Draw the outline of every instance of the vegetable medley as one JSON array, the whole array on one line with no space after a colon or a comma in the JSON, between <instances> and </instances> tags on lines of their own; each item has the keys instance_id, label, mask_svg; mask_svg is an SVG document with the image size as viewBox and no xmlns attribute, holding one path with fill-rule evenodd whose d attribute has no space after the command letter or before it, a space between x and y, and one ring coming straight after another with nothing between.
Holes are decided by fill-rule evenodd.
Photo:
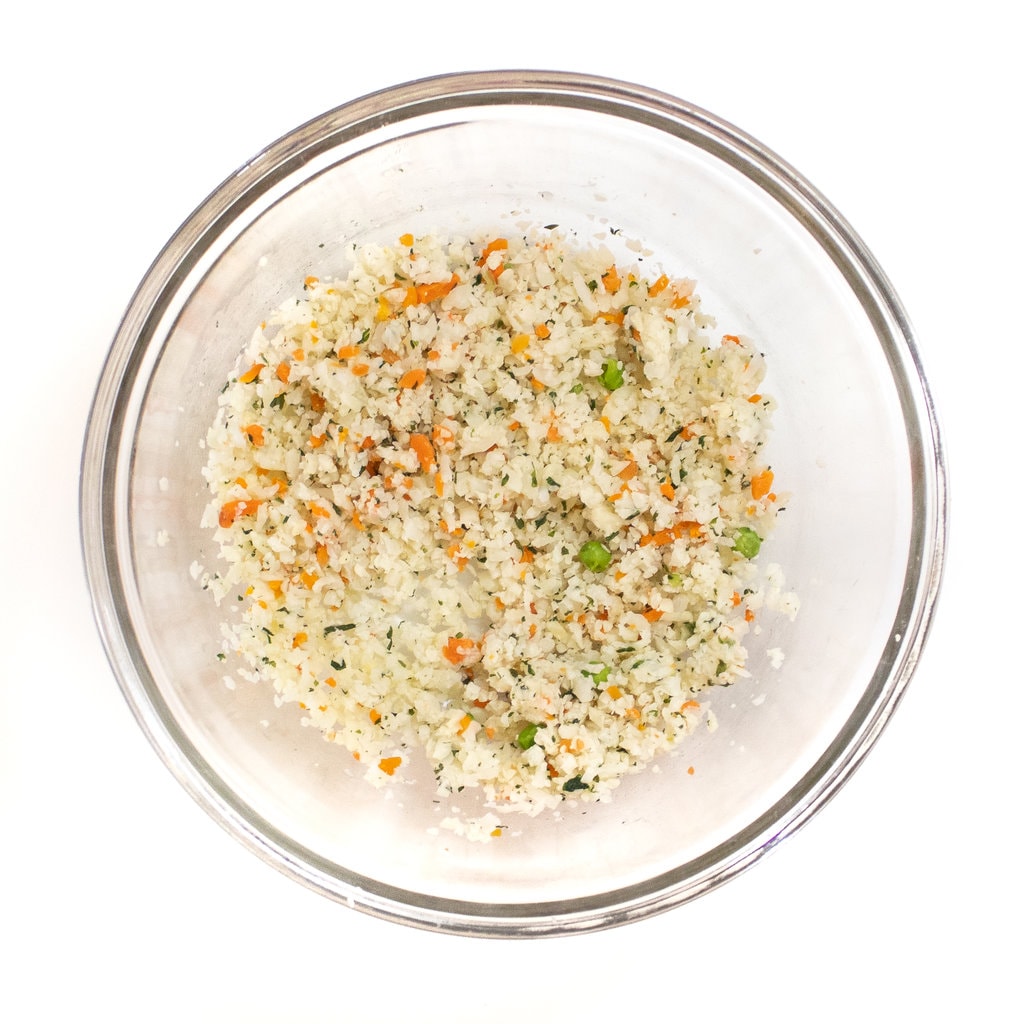
<instances>
[{"instance_id":1,"label":"vegetable medley","mask_svg":"<svg viewBox=\"0 0 1024 1024\"><path fill-rule=\"evenodd\" d=\"M779 590L777 568L760 571L761 549L779 510L773 471L763 449L773 402L762 390L764 359L744 337L713 334L691 282L618 267L604 248L573 248L553 230L522 237L472 240L403 236L394 247L355 247L346 280L305 279L301 293L261 325L224 393L208 439L207 479L213 496L204 523L215 530L223 565L208 584L225 607L226 650L247 678L268 683L329 740L344 744L375 784L402 778L413 759L426 757L443 794L478 786L498 810L535 812L568 799L597 799L709 718L703 691L746 676L744 640Z\"/></svg>"}]
</instances>

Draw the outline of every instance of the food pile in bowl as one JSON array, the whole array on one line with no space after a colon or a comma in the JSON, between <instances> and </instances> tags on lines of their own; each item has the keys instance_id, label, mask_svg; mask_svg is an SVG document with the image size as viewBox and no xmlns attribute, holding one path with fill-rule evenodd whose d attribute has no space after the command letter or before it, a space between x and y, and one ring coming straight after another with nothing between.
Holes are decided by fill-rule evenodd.
<instances>
[{"instance_id":1,"label":"food pile in bowl","mask_svg":"<svg viewBox=\"0 0 1024 1024\"><path fill-rule=\"evenodd\" d=\"M222 568L209 567L202 579L227 609L225 655L241 654L245 678L268 682L330 740L343 744L378 785L394 777L411 757L426 757L444 795L479 786L492 811L472 822L444 821L476 837L501 837L507 814L609 795L621 779L715 718L700 700L705 689L747 678L745 638L770 605L795 613L795 597L780 594L781 570L757 560L780 506L765 445L773 401L763 390L764 360L750 340L713 330L690 281L620 270L607 248L574 249L552 228L509 239L448 240L404 235L395 246L360 247L346 280L305 279L302 292L261 324L221 397L218 419L208 437L207 476L214 496L205 523L218 531Z\"/></svg>"},{"instance_id":2,"label":"food pile in bowl","mask_svg":"<svg viewBox=\"0 0 1024 1024\"><path fill-rule=\"evenodd\" d=\"M420 927L480 935L543 935L610 927L676 906L733 877L798 828L842 786L892 715L919 658L941 577L946 511L941 445L911 329L890 284L844 218L798 174L745 133L682 100L609 79L541 72L447 75L362 97L299 127L228 177L171 237L129 303L100 379L84 445L81 499L83 551L96 617L113 670L142 729L188 793L252 852L313 889L360 910Z\"/></svg>"}]
</instances>

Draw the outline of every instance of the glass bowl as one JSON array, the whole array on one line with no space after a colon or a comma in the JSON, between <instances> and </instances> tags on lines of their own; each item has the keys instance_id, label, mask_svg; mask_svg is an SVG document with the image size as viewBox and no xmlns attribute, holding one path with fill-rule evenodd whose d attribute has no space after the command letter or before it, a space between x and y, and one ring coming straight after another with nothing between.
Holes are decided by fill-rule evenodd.
<instances>
[{"instance_id":1,"label":"glass bowl","mask_svg":"<svg viewBox=\"0 0 1024 1024\"><path fill-rule=\"evenodd\" d=\"M81 492L82 542L95 613L110 662L132 710L160 756L198 803L248 848L287 874L350 907L416 926L473 935L522 936L579 932L617 925L682 904L743 871L815 813L847 779L893 713L918 660L940 581L945 535L945 476L935 417L905 313L882 271L842 217L794 170L743 132L678 99L618 81L558 73L510 72L442 76L385 90L341 106L288 134L238 169L201 204L161 251L130 302L102 372L85 439ZM770 448L774 472L792 496L770 544L802 606L794 621L776 616L750 646L752 679L710 695L719 728L692 735L683 754L624 781L611 800L515 821L515 834L481 846L437 828L443 808L426 773L404 785L380 792L352 771L352 757L275 703L269 687L224 685L217 607L195 580L192 566L216 561L212 534L198 525L207 501L201 442L215 412L219 390L256 325L312 275L325 278L347 270L346 246L432 231L472 235L528 224L560 226L606 245L627 265L641 256L697 283L704 307L724 330L751 335L768 359L767 386L779 401Z\"/></svg>"}]
</instances>

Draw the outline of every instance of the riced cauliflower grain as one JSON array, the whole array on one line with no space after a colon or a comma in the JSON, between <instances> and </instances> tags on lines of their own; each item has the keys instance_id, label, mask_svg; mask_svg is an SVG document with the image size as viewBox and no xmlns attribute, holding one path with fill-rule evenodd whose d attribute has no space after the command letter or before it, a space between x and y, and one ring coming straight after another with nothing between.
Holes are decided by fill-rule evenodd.
<instances>
[{"instance_id":1,"label":"riced cauliflower grain","mask_svg":"<svg viewBox=\"0 0 1024 1024\"><path fill-rule=\"evenodd\" d=\"M776 518L778 502L764 445L774 400L762 391L764 359L746 338L712 335L691 282L619 268L604 248L574 248L552 231L515 238L472 240L404 236L399 245L352 248L352 269L344 281L305 280L301 293L261 324L221 397L218 417L208 433L206 477L212 496L202 525L215 531L222 565L205 583L219 601L239 594L241 614L224 621L225 651L241 654L240 676L272 684L280 704L297 705L306 722L349 749L375 785L399 780L413 757L427 757L442 795L478 787L494 810L534 813L569 799L597 800L703 723L715 726L702 694L747 676L745 638L782 583L778 569L765 581L756 557ZM471 839L502 834L502 820L488 814L465 828Z\"/></svg>"}]
</instances>

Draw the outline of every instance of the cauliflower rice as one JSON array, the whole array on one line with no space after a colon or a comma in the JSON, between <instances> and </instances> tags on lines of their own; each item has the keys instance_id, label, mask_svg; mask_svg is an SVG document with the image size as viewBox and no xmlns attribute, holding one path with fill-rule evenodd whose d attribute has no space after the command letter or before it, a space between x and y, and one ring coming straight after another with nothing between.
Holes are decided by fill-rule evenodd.
<instances>
[{"instance_id":1,"label":"cauliflower rice","mask_svg":"<svg viewBox=\"0 0 1024 1024\"><path fill-rule=\"evenodd\" d=\"M241 656L243 677L272 683L279 703L298 704L306 722L349 749L374 784L401 778L413 757L426 755L442 795L478 786L489 804L531 814L567 799L598 799L709 718L703 691L747 676L745 640L778 582L777 571L759 572L759 549L778 513L772 471L763 451L774 400L761 389L765 361L745 337L712 335L691 282L618 269L606 248L575 248L547 229L521 238L473 240L402 236L397 247L355 246L347 280L306 279L302 293L260 326L224 392L208 439L207 479L212 495L203 523L215 532L224 569L205 583L239 613L224 624L226 650Z\"/></svg>"}]
</instances>

